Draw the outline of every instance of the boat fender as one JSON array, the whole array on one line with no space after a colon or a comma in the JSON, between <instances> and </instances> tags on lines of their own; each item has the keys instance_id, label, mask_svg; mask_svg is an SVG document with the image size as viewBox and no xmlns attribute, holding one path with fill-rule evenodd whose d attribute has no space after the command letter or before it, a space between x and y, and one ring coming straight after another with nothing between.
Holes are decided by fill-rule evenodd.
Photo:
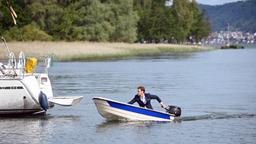
<instances>
[{"instance_id":1,"label":"boat fender","mask_svg":"<svg viewBox=\"0 0 256 144\"><path fill-rule=\"evenodd\" d=\"M49 107L48 103L48 99L46 95L41 91L39 95L39 101L40 105L43 110L47 111L47 110Z\"/></svg>"},{"instance_id":2,"label":"boat fender","mask_svg":"<svg viewBox=\"0 0 256 144\"><path fill-rule=\"evenodd\" d=\"M179 117L181 114L181 108L177 106L168 105L166 109L166 113L167 112L171 114L173 114L177 117Z\"/></svg>"}]
</instances>

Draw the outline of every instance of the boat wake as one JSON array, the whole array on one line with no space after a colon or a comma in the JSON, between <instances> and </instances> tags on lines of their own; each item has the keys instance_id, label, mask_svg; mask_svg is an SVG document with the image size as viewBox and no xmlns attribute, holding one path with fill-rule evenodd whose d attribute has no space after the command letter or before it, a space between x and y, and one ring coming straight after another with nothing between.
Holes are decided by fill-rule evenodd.
<instances>
[{"instance_id":1,"label":"boat wake","mask_svg":"<svg viewBox=\"0 0 256 144\"><path fill-rule=\"evenodd\" d=\"M180 123L188 121L208 120L225 119L245 118L256 118L256 114L243 113L237 114L223 113L217 112L213 112L213 113L201 115L193 116L187 116L175 118L176 119L170 122L166 122L150 121L106 121L97 126L98 130L106 129L116 127L129 127L132 125L136 125L142 127L151 127L161 123L163 124L170 123Z\"/></svg>"},{"instance_id":2,"label":"boat wake","mask_svg":"<svg viewBox=\"0 0 256 144\"><path fill-rule=\"evenodd\" d=\"M191 116L185 116L180 118L182 122L183 121L191 121L200 120L204 120L211 119L209 120L220 119L224 119L239 118L249 118L256 117L256 114L243 113L237 114L222 113L218 112L216 112L212 113L203 115Z\"/></svg>"}]
</instances>

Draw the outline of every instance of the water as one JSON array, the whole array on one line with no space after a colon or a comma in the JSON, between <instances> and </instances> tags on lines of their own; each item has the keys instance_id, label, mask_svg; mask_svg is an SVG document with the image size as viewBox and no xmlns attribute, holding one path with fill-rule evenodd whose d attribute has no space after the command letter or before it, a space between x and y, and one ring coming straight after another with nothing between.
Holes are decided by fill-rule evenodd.
<instances>
[{"instance_id":1,"label":"water","mask_svg":"<svg viewBox=\"0 0 256 144\"><path fill-rule=\"evenodd\" d=\"M227 144L242 143L255 143L256 135L256 49L245 49L243 50L220 50L207 52L175 54L170 54L152 58L138 58L130 60L111 61L103 62L63 62L55 63L54 67L50 69L50 75L52 82L55 95L83 95L84 98L80 105L72 107L63 107L57 106L53 109L49 110L47 116L43 117L29 118L0 118L0 143L47 143L59 143L68 144L73 143L112 144L123 143L121 144L140 143L144 144L151 143L157 144L168 143L223 143ZM182 109L182 121L166 123L160 122L107 122L98 113L92 99L95 95L125 102L129 101L135 94L137 85L144 85L147 92L160 96L164 103L168 104L179 105ZM162 110L156 101L152 102L155 109Z\"/></svg>"}]
</instances>

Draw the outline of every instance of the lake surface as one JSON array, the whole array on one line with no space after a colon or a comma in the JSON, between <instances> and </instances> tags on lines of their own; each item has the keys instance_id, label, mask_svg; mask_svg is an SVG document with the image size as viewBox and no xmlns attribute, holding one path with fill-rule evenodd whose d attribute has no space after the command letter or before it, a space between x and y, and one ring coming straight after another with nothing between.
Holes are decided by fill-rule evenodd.
<instances>
[{"instance_id":1,"label":"lake surface","mask_svg":"<svg viewBox=\"0 0 256 144\"><path fill-rule=\"evenodd\" d=\"M55 95L83 95L84 97L80 104L73 107L64 107L56 106L48 111L47 115L43 117L25 118L0 118L0 143L9 144L18 143L31 144L44 143L42 144L54 143L69 144L73 143L94 144L126 144L139 143L143 144L184 143L198 143L207 144L211 143L236 144L244 143L249 144L255 144L256 136L256 48L251 49L231 50L220 50L205 52L168 54L157 57L137 58L130 60L125 60L101 62L56 62L53 67L49 70ZM137 85L144 85L147 92L158 95L166 104L179 105L182 109L182 121L162 123L158 122L108 122L100 116L92 100L93 96L100 96L124 102L128 102L135 94ZM162 110L156 101L152 101L153 107L158 110Z\"/></svg>"}]
</instances>

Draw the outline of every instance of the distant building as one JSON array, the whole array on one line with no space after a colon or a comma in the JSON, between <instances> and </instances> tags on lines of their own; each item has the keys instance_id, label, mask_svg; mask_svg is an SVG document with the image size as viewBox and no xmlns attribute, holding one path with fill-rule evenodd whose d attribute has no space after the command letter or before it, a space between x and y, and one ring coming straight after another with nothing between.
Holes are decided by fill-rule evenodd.
<instances>
[{"instance_id":1,"label":"distant building","mask_svg":"<svg viewBox=\"0 0 256 144\"><path fill-rule=\"evenodd\" d=\"M209 36L208 38L202 40L202 43L205 44L229 44L227 43L234 44L256 44L256 31L255 33L251 33L239 31L221 31L219 32L212 32Z\"/></svg>"}]
</instances>

